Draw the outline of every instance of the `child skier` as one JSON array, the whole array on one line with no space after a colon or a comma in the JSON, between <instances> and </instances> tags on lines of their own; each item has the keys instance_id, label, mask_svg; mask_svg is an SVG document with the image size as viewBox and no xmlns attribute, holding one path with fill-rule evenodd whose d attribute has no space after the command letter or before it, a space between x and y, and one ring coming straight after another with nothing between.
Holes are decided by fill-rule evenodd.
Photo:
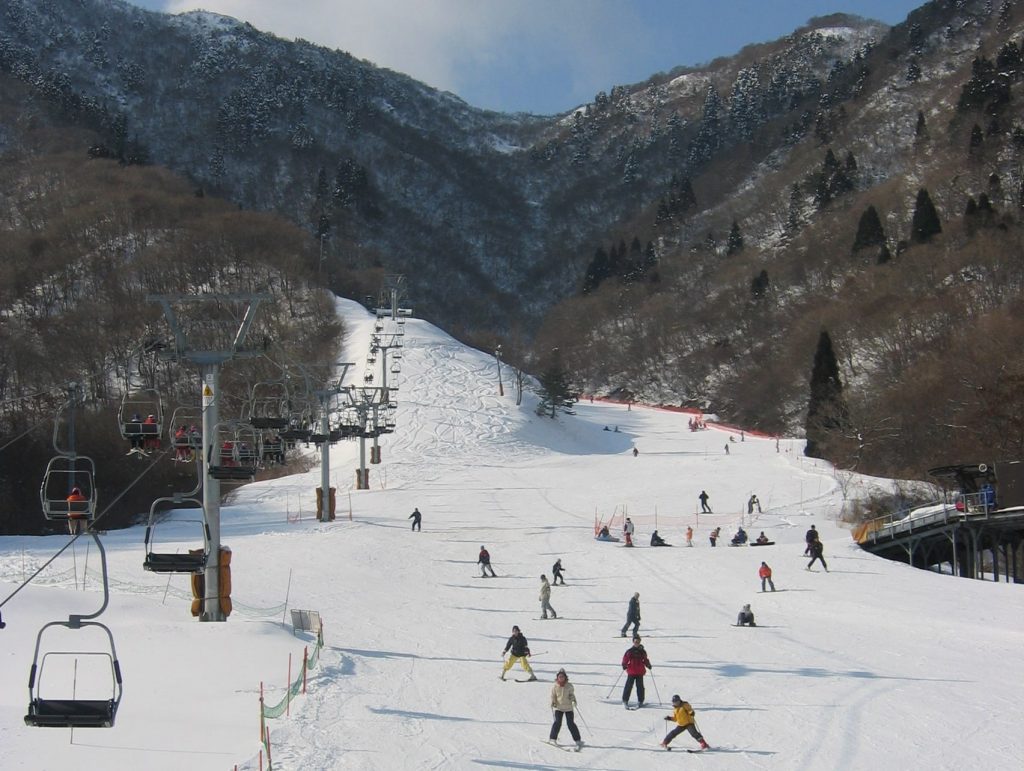
<instances>
[{"instance_id":1,"label":"child skier","mask_svg":"<svg viewBox=\"0 0 1024 771\"><path fill-rule=\"evenodd\" d=\"M688 732L693 738L699 742L702 750L710 748L696 726L694 710L688 702L683 701L679 695L673 695L671 699L674 711L672 716L665 716L665 721L675 721L678 725L670 731L660 745L666 749L671 749L669 745L674 738L684 731Z\"/></svg>"},{"instance_id":2,"label":"child skier","mask_svg":"<svg viewBox=\"0 0 1024 771\"><path fill-rule=\"evenodd\" d=\"M576 699L573 685L569 683L567 674L564 669L560 669L556 676L555 683L552 688L550 698L550 704L553 715L553 722L549 735L549 742L557 745L557 740L564 717L570 733L576 744L576 751L580 751L584 745L574 719L574 711L576 707Z\"/></svg>"}]
</instances>

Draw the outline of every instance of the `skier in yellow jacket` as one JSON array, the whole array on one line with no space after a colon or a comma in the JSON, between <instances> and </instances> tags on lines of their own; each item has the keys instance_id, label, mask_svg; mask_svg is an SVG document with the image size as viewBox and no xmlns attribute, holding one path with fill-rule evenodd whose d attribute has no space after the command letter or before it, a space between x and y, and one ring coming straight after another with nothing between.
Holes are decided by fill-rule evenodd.
<instances>
[{"instance_id":1,"label":"skier in yellow jacket","mask_svg":"<svg viewBox=\"0 0 1024 771\"><path fill-rule=\"evenodd\" d=\"M701 750L708 749L708 745L696 726L694 710L688 702L683 701L679 695L673 695L671 700L674 710L673 715L664 717L666 721L675 721L678 725L668 733L660 745L666 749L670 749L669 745L674 738L684 731L688 731L691 736L700 743Z\"/></svg>"}]
</instances>

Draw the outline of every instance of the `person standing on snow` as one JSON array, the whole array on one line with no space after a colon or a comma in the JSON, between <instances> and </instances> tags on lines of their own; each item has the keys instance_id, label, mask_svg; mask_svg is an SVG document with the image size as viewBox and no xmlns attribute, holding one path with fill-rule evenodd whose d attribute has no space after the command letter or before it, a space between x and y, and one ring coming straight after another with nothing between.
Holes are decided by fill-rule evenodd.
<instances>
[{"instance_id":1,"label":"person standing on snow","mask_svg":"<svg viewBox=\"0 0 1024 771\"><path fill-rule=\"evenodd\" d=\"M557 615L550 603L551 587L545 575L541 574L541 586L539 595L539 599L541 603L542 615L542 619L547 619L549 610L552 618L557 618Z\"/></svg>"},{"instance_id":2,"label":"person standing on snow","mask_svg":"<svg viewBox=\"0 0 1024 771\"><path fill-rule=\"evenodd\" d=\"M772 578L772 568L763 560L758 573L761 580L761 591L765 592L766 583L769 585L772 592L776 592Z\"/></svg>"},{"instance_id":3,"label":"person standing on snow","mask_svg":"<svg viewBox=\"0 0 1024 771\"><path fill-rule=\"evenodd\" d=\"M626 637L626 630L632 623L634 637L638 634L640 619L639 593L637 591L629 601L626 621L621 631L621 637Z\"/></svg>"},{"instance_id":4,"label":"person standing on snow","mask_svg":"<svg viewBox=\"0 0 1024 771\"><path fill-rule=\"evenodd\" d=\"M556 744L564 717L570 733L576 744L576 751L581 751L583 744L579 730L575 723L574 712L576 705L576 699L573 685L569 682L567 674L563 668L558 671L554 684L551 691L550 702L554 720L549 735L549 743Z\"/></svg>"},{"instance_id":5,"label":"person standing on snow","mask_svg":"<svg viewBox=\"0 0 1024 771\"><path fill-rule=\"evenodd\" d=\"M688 702L683 701L679 695L672 695L673 715L664 717L665 721L675 721L678 725L670 731L660 745L666 749L670 749L669 745L673 739L684 731L688 731L691 736L699 742L702 750L708 749L708 745L696 726L694 710Z\"/></svg>"},{"instance_id":6,"label":"person standing on snow","mask_svg":"<svg viewBox=\"0 0 1024 771\"><path fill-rule=\"evenodd\" d=\"M633 547L632 536L634 532L634 526L630 518L626 516L623 528L625 542L625 546L629 547Z\"/></svg>"},{"instance_id":7,"label":"person standing on snow","mask_svg":"<svg viewBox=\"0 0 1024 771\"><path fill-rule=\"evenodd\" d=\"M692 540L693 534L693 530L692 526L688 526L686 530L686 544L689 548L693 546Z\"/></svg>"},{"instance_id":8,"label":"person standing on snow","mask_svg":"<svg viewBox=\"0 0 1024 771\"><path fill-rule=\"evenodd\" d=\"M412 514L407 518L413 519L411 530L414 531L421 531L421 520L422 516L418 508L415 508Z\"/></svg>"},{"instance_id":9,"label":"person standing on snow","mask_svg":"<svg viewBox=\"0 0 1024 771\"><path fill-rule=\"evenodd\" d=\"M481 577L486 577L489 570L491 578L496 576L490 563L490 556L485 546L481 545L478 559L478 563L481 567L482 575Z\"/></svg>"},{"instance_id":10,"label":"person standing on snow","mask_svg":"<svg viewBox=\"0 0 1024 771\"><path fill-rule=\"evenodd\" d=\"M811 544L814 542L819 540L819 536L815 526L813 523L805 535L805 541L806 547L804 556L810 555L811 551Z\"/></svg>"},{"instance_id":11,"label":"person standing on snow","mask_svg":"<svg viewBox=\"0 0 1024 771\"><path fill-rule=\"evenodd\" d=\"M528 681L536 681L537 679L527 660L530 655L528 642L518 626L513 626L511 635L502 654L504 659L505 654L511 652L503 667L500 679L505 681L505 674L518 660L521 666L529 675Z\"/></svg>"},{"instance_id":12,"label":"person standing on snow","mask_svg":"<svg viewBox=\"0 0 1024 771\"><path fill-rule=\"evenodd\" d=\"M636 689L638 701L638 707L643 707L645 702L645 690L643 678L648 669L653 668L638 635L634 635L632 647L625 652L622 661L622 668L626 672L627 677L622 696L622 700L627 709L634 684L636 685Z\"/></svg>"},{"instance_id":13,"label":"person standing on snow","mask_svg":"<svg viewBox=\"0 0 1024 771\"><path fill-rule=\"evenodd\" d=\"M563 574L563 569L560 558L558 558L552 567L553 576L552 585L565 584Z\"/></svg>"},{"instance_id":14,"label":"person standing on snow","mask_svg":"<svg viewBox=\"0 0 1024 771\"><path fill-rule=\"evenodd\" d=\"M700 501L703 513L713 513L712 510L708 504L709 496L703 489L701 493L698 497Z\"/></svg>"},{"instance_id":15,"label":"person standing on snow","mask_svg":"<svg viewBox=\"0 0 1024 771\"><path fill-rule=\"evenodd\" d=\"M709 540L712 547L715 547L718 538L720 534L720 527L717 527L709 533Z\"/></svg>"},{"instance_id":16,"label":"person standing on snow","mask_svg":"<svg viewBox=\"0 0 1024 771\"><path fill-rule=\"evenodd\" d=\"M810 552L812 557L806 569L810 571L815 561L820 561L826 572L828 572L828 568L823 556L823 545L820 540L814 540L809 546Z\"/></svg>"}]
</instances>

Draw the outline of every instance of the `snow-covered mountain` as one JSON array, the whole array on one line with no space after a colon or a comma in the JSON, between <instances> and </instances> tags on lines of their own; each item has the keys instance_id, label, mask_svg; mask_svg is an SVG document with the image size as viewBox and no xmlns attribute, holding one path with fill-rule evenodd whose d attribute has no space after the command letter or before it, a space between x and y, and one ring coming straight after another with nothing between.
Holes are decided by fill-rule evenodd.
<instances>
[{"instance_id":1,"label":"snow-covered mountain","mask_svg":"<svg viewBox=\"0 0 1024 771\"><path fill-rule=\"evenodd\" d=\"M325 621L325 646L288 715L268 721L275 769L647 769L688 765L705 769L1016 768L1024 743L1016 695L1024 674L1021 587L954 578L890 563L859 550L839 520L849 495L890 484L862 477L841 485L829 464L803 458L801 441L734 434L718 426L692 433L687 413L584 401L575 416L551 421L499 394L493 357L465 347L425 321L407 321L395 433L382 440L383 463L371 467L371 490L352 490L358 448L349 442L332 447L331 481L338 489L338 520L323 525L311 517L320 470L242 487L222 511L223 542L231 547L233 614L224 624L200 624L190 618L188 581L143 572L142 527L105 534L112 597L102 618L115 636L125 689L114 728L68 732L23 725L35 635L43 623L99 607L97 552L82 538L2 608L7 628L0 632L0 728L6 769L257 769L260 688L269 707L280 702L313 639L291 633L285 608L316 609ZM622 622L633 592L640 592L642 637L652 663L644 710L626 712L621 705ZM575 685L585 749L577 756L547 745L551 681L563 666ZM66 543L66 536L0 538L2 597ZM682 759L659 748L673 693L691 702L712 752ZM67 633L56 646L82 654L76 666L46 680L56 691L86 699L95 685L86 632ZM528 637L538 682L501 682L502 652L514 624ZM345 358L361 361L375 321L357 303L338 301L350 331ZM594 540L594 524L625 512L637 523L637 549ZM726 536L739 526L771 536L774 547L710 548L707 533L718 525ZM567 583L552 590L558 620L539 621L539 578L561 557ZM829 572L806 570L802 535L811 523L822 533ZM160 526L162 544L193 548L188 527L171 523ZM480 545L488 546L498 578L480 579L476 561ZM772 565L777 592L760 593L760 561ZM736 612L750 602L758 628L734 628ZM675 548L646 546L655 527ZM409 531L412 508L423 511L423 532ZM708 492L713 514L698 514L700 491ZM763 511L746 514L750 494L758 495ZM695 528L693 548L683 546L687 525ZM674 746L697 747L685 734Z\"/></svg>"}]
</instances>

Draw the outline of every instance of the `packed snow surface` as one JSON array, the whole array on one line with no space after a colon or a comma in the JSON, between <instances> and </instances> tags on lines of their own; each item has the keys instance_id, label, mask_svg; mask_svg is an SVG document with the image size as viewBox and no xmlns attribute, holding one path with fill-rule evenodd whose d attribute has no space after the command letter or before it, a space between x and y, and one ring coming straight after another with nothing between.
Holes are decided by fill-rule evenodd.
<instances>
[{"instance_id":1,"label":"packed snow surface","mask_svg":"<svg viewBox=\"0 0 1024 771\"><path fill-rule=\"evenodd\" d=\"M407 322L398 393L397 432L381 439L382 463L370 466L370 490L353 491L359 445L343 442L331 448L331 482L338 490L338 519L323 525L312 517L320 470L242 487L222 510L222 542L231 547L234 612L226 623L198 623L190 617L187 577L162 578L142 571L142 527L104 534L111 582L111 604L101 618L114 633L125 683L115 728L41 729L23 725L36 633L44 623L99 608L96 549L82 538L2 609L7 628L0 632L0 739L4 769L217 770L258 767L260 684L270 706L280 701L314 641L308 633L293 634L284 606L318 610L325 621L325 648L287 715L268 721L275 769L646 769L687 767L693 769L1015 769L1024 752L1020 689L1024 679L1024 594L1019 586L954 578L886 561L859 550L839 521L845 497L885 480L851 480L801 455L802 443L710 428L691 433L687 413L589 402L555 421L534 415L532 394L517 407L509 369L499 397L495 357L467 348L423 321ZM652 664L645 709L626 712L621 702L622 623L632 593L640 592L641 634ZM548 746L550 683L563 666L575 685L585 749L573 755ZM68 540L54 536L0 538L3 598ZM679 756L697 744L684 733L671 754L659 749L673 693L691 702L712 752ZM503 649L515 623L529 640L537 683L500 682ZM355 302L338 301L350 328L345 359L363 361L374 322ZM594 522L625 510L637 524L636 549L594 540ZM540 621L539 580L561 557L567 581L551 593L558 620ZM803 535L812 523L821 533L829 569L805 570ZM763 529L776 546L728 548L728 538L741 522L754 538ZM190 528L169 524L160 533L171 549L195 548ZM53 687L96 687L84 654L72 680ZM482 579L476 562L480 545L488 546L498 577ZM761 593L757 572L762 559L772 565L777 592ZM64 651L95 650L74 633L59 630ZM734 628L737 613L751 603L759 627ZM698 514L700 491L707 490L714 514ZM422 532L409 531L414 506L424 514ZM654 527L674 548L648 547ZM764 513L746 514L750 494L758 495ZM707 533L721 525L724 539L711 549ZM694 526L694 547L683 545L686 525Z\"/></svg>"}]
</instances>

